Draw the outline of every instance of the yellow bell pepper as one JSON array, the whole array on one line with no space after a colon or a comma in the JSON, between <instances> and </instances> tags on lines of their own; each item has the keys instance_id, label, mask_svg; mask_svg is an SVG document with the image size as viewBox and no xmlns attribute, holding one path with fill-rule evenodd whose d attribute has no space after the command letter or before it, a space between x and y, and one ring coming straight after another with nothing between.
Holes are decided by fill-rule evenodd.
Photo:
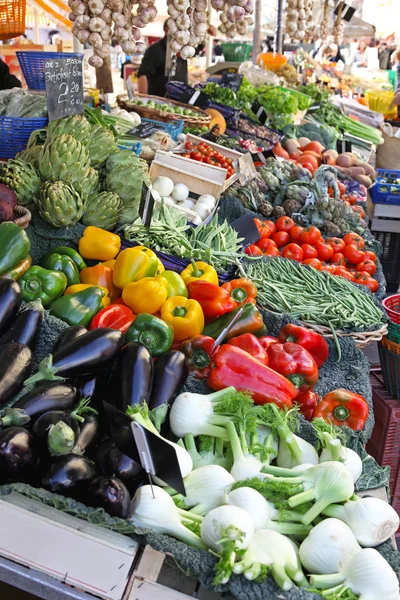
<instances>
[{"instance_id":1,"label":"yellow bell pepper","mask_svg":"<svg viewBox=\"0 0 400 600\"><path fill-rule=\"evenodd\" d=\"M113 284L113 268L104 265L106 263L100 263L92 267L87 267L80 272L80 279L81 283L95 285L106 288L108 292L111 301L119 297L122 291Z\"/></svg>"},{"instance_id":2,"label":"yellow bell pepper","mask_svg":"<svg viewBox=\"0 0 400 600\"><path fill-rule=\"evenodd\" d=\"M161 309L161 319L173 326L174 332L174 342L180 342L191 339L198 335L203 331L205 322L203 311L200 304L195 300L191 300L181 296L175 296L168 299L163 305Z\"/></svg>"},{"instance_id":3,"label":"yellow bell pepper","mask_svg":"<svg viewBox=\"0 0 400 600\"><path fill-rule=\"evenodd\" d=\"M196 281L201 280L219 285L218 276L216 270L210 265L204 262L200 261L195 262L193 259L190 264L181 272L181 276L183 279L187 287L192 282Z\"/></svg>"},{"instance_id":4,"label":"yellow bell pepper","mask_svg":"<svg viewBox=\"0 0 400 600\"><path fill-rule=\"evenodd\" d=\"M110 259L112 260L105 261L98 264L103 264L103 266L110 267L108 268L114 269L115 265L116 259Z\"/></svg>"},{"instance_id":5,"label":"yellow bell pepper","mask_svg":"<svg viewBox=\"0 0 400 600\"><path fill-rule=\"evenodd\" d=\"M129 283L124 288L122 292L122 298L125 304L136 314L146 313L153 314L159 311L167 298L168 292L168 282L162 278L150 277L145 277L138 281Z\"/></svg>"},{"instance_id":6,"label":"yellow bell pepper","mask_svg":"<svg viewBox=\"0 0 400 600\"><path fill-rule=\"evenodd\" d=\"M83 258L104 261L114 259L117 255L121 246L121 240L119 236L115 234L93 226L88 226L84 231L82 236L79 241L79 252Z\"/></svg>"},{"instance_id":7,"label":"yellow bell pepper","mask_svg":"<svg viewBox=\"0 0 400 600\"><path fill-rule=\"evenodd\" d=\"M156 273L158 266L158 259L153 251L143 246L136 246L138 247L128 248L122 251L118 256L115 263L113 277L113 281L115 286L122 289L128 284L139 280L146 277L153 277Z\"/></svg>"},{"instance_id":8,"label":"yellow bell pepper","mask_svg":"<svg viewBox=\"0 0 400 600\"><path fill-rule=\"evenodd\" d=\"M157 256L158 263L158 267L156 273L156 275L160 275L161 273L165 271L165 268L163 264L159 258Z\"/></svg>"},{"instance_id":9,"label":"yellow bell pepper","mask_svg":"<svg viewBox=\"0 0 400 600\"><path fill-rule=\"evenodd\" d=\"M107 288L99 285L92 284L88 284L80 283L82 284L77 284L70 286L65 290L64 295L68 295L76 293L91 287L98 287L103 290L105 294L103 298L102 299L102 303L103 307L105 307L109 305L111 301L109 296L108 295L109 292Z\"/></svg>"}]
</instances>

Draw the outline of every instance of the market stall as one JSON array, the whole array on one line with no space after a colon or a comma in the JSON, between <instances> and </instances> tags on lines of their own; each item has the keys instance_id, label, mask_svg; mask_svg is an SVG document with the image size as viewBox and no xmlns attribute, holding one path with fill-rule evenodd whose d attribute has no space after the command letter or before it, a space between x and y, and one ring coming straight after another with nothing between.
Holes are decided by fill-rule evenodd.
<instances>
[{"instance_id":1,"label":"market stall","mask_svg":"<svg viewBox=\"0 0 400 600\"><path fill-rule=\"evenodd\" d=\"M301 73L281 55L261 54L255 62L198 87L169 80L166 98L130 92L119 95L114 105L99 106L98 93L85 94L81 53L42 54L17 51L29 89L0 90L0 508L0 579L42 597L120 600L154 598L209 597L212 592L243 600L254 597L316 600L399 599L400 560L394 538L399 528L400 478L395 427L378 407L399 397L399 295L387 296L387 248L371 231L397 202L400 174L375 168L389 137L382 129L384 109L378 115L379 86L367 107L350 98L335 98L332 89L306 75L313 65L305 59ZM120 4L70 2L74 32L95 49L90 65L100 68L109 51L112 27L125 51L140 48L139 29L154 17L152 4L141 2L135 16ZM196 0L192 21L186 3L169 3L169 14L176 27L170 49L188 57L204 33L206 5ZM251 20L249 3L224 6L213 0L228 38L245 31ZM312 21L311 7L293 7L285 29L301 41L304 21ZM381 379L371 379L366 350L379 344ZM250 58L246 42L224 42L226 56ZM162 570L164 560L189 576L172 590L177 571Z\"/></svg>"}]
</instances>

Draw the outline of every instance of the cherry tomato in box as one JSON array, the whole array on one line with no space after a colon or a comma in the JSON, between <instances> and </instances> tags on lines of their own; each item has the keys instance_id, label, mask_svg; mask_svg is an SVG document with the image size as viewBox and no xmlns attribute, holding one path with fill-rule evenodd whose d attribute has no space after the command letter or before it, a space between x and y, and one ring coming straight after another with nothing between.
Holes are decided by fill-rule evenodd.
<instances>
[{"instance_id":1,"label":"cherry tomato in box","mask_svg":"<svg viewBox=\"0 0 400 600\"><path fill-rule=\"evenodd\" d=\"M322 238L320 230L316 227L315 226L311 226L306 228L300 233L299 240L300 244L308 244L312 245L314 244Z\"/></svg>"},{"instance_id":2,"label":"cherry tomato in box","mask_svg":"<svg viewBox=\"0 0 400 600\"><path fill-rule=\"evenodd\" d=\"M294 260L301 262L303 259L303 251L301 247L297 244L293 243L290 243L282 249L282 257Z\"/></svg>"},{"instance_id":3,"label":"cherry tomato in box","mask_svg":"<svg viewBox=\"0 0 400 600\"><path fill-rule=\"evenodd\" d=\"M316 258L318 257L318 253L315 247L307 243L305 243L301 245L301 246L303 253L303 260Z\"/></svg>"},{"instance_id":4,"label":"cherry tomato in box","mask_svg":"<svg viewBox=\"0 0 400 600\"><path fill-rule=\"evenodd\" d=\"M332 257L334 253L334 249L328 243L321 241L320 241L315 244L315 248L317 252L318 256L319 259L323 261L329 261L331 257Z\"/></svg>"},{"instance_id":5,"label":"cherry tomato in box","mask_svg":"<svg viewBox=\"0 0 400 600\"><path fill-rule=\"evenodd\" d=\"M276 244L278 247L282 247L288 244L290 240L290 238L289 234L285 231L279 231L272 235L272 239Z\"/></svg>"},{"instance_id":6,"label":"cherry tomato in box","mask_svg":"<svg viewBox=\"0 0 400 600\"><path fill-rule=\"evenodd\" d=\"M364 249L365 245L364 239L359 235L357 233L351 232L345 235L343 239L346 245L355 245L360 249Z\"/></svg>"},{"instance_id":7,"label":"cherry tomato in box","mask_svg":"<svg viewBox=\"0 0 400 600\"><path fill-rule=\"evenodd\" d=\"M300 235L302 232L304 228L298 225L295 225L290 231L289 233L291 238L293 242L297 243L299 240Z\"/></svg>"},{"instance_id":8,"label":"cherry tomato in box","mask_svg":"<svg viewBox=\"0 0 400 600\"><path fill-rule=\"evenodd\" d=\"M369 273L371 276L375 274L376 270L376 265L373 261L369 260L365 260L357 264L356 267L358 271L363 271Z\"/></svg>"},{"instance_id":9,"label":"cherry tomato in box","mask_svg":"<svg viewBox=\"0 0 400 600\"><path fill-rule=\"evenodd\" d=\"M289 233L292 228L293 228L295 224L294 222L291 218L286 216L281 216L276 222L276 228L278 232L283 231L287 232Z\"/></svg>"},{"instance_id":10,"label":"cherry tomato in box","mask_svg":"<svg viewBox=\"0 0 400 600\"><path fill-rule=\"evenodd\" d=\"M355 265L360 262L364 260L364 254L363 250L359 249L355 244L348 244L343 251L343 254L346 260L350 263Z\"/></svg>"},{"instance_id":11,"label":"cherry tomato in box","mask_svg":"<svg viewBox=\"0 0 400 600\"><path fill-rule=\"evenodd\" d=\"M327 243L333 248L335 254L336 253L341 253L345 247L346 245L343 239L335 237L332 237L327 239Z\"/></svg>"}]
</instances>

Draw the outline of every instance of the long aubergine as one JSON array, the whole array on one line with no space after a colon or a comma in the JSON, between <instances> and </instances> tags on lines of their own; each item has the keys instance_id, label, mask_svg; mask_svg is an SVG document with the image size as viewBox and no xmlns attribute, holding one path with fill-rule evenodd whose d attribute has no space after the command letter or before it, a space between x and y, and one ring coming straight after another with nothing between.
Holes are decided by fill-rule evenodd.
<instances>
[{"instance_id":1,"label":"long aubergine","mask_svg":"<svg viewBox=\"0 0 400 600\"><path fill-rule=\"evenodd\" d=\"M57 352L67 344L79 337L89 332L87 329L81 325L75 325L68 328L61 333L57 339L53 347L53 354Z\"/></svg>"},{"instance_id":2,"label":"long aubergine","mask_svg":"<svg viewBox=\"0 0 400 600\"><path fill-rule=\"evenodd\" d=\"M9 279L0 280L0 335L9 327L19 310L21 303L21 290L19 285L16 281Z\"/></svg>"},{"instance_id":3,"label":"long aubergine","mask_svg":"<svg viewBox=\"0 0 400 600\"><path fill-rule=\"evenodd\" d=\"M11 482L27 482L33 479L39 461L39 457L35 445L35 441L33 435L25 429L21 427L12 427L0 432L0 484Z\"/></svg>"},{"instance_id":4,"label":"long aubergine","mask_svg":"<svg viewBox=\"0 0 400 600\"><path fill-rule=\"evenodd\" d=\"M122 332L107 328L99 328L82 335L73 340L62 347L51 357L51 355L42 361L39 371L24 383L28 385L39 381L46 380L69 378L75 378L89 374L96 374L113 360L123 343L123 336Z\"/></svg>"},{"instance_id":5,"label":"long aubergine","mask_svg":"<svg viewBox=\"0 0 400 600\"><path fill-rule=\"evenodd\" d=\"M126 455L119 451L112 439L107 439L101 443L96 450L95 459L97 467L102 474L120 479L128 485L129 482L139 481L145 473L140 463L138 463Z\"/></svg>"},{"instance_id":6,"label":"long aubergine","mask_svg":"<svg viewBox=\"0 0 400 600\"><path fill-rule=\"evenodd\" d=\"M179 393L188 376L188 369L186 363L185 355L179 351L169 351L161 356L155 363L153 381L153 386L149 406L151 410L156 408L165 403L171 406L173 402Z\"/></svg>"},{"instance_id":7,"label":"long aubergine","mask_svg":"<svg viewBox=\"0 0 400 600\"><path fill-rule=\"evenodd\" d=\"M0 349L0 407L10 400L22 389L24 381L30 372L31 366L32 352L28 346L19 342L7 344Z\"/></svg>"},{"instance_id":8,"label":"long aubergine","mask_svg":"<svg viewBox=\"0 0 400 600\"><path fill-rule=\"evenodd\" d=\"M43 478L42 483L43 487L54 493L59 493L68 496L77 497L87 483L96 476L96 469L94 465L88 458L74 454L67 454L56 458Z\"/></svg>"},{"instance_id":9,"label":"long aubergine","mask_svg":"<svg viewBox=\"0 0 400 600\"><path fill-rule=\"evenodd\" d=\"M71 385L57 382L46 382L36 387L22 396L11 408L6 410L4 415L0 419L0 426L6 427L15 426L21 426L27 424L30 420L35 418L42 414L51 410L66 410L71 408L79 399L79 393L77 389Z\"/></svg>"},{"instance_id":10,"label":"long aubergine","mask_svg":"<svg viewBox=\"0 0 400 600\"><path fill-rule=\"evenodd\" d=\"M121 351L118 356L116 363L116 368L114 376L115 385L114 400L110 397L110 402L116 406L120 410L125 413L128 406L132 406L136 404L148 403L150 398L153 382L153 360L149 352L145 346L134 342L129 342Z\"/></svg>"},{"instance_id":11,"label":"long aubergine","mask_svg":"<svg viewBox=\"0 0 400 600\"><path fill-rule=\"evenodd\" d=\"M92 447L99 438L101 434L101 430L98 419L95 415L91 414L85 416L84 421L81 425L79 434L72 452L78 454L83 454Z\"/></svg>"},{"instance_id":12,"label":"long aubergine","mask_svg":"<svg viewBox=\"0 0 400 600\"><path fill-rule=\"evenodd\" d=\"M130 494L123 482L116 478L104 477L98 477L89 482L85 495L88 505L95 507L103 508L106 512L112 516L125 519L129 516L130 500Z\"/></svg>"},{"instance_id":13,"label":"long aubergine","mask_svg":"<svg viewBox=\"0 0 400 600\"><path fill-rule=\"evenodd\" d=\"M6 331L0 339L0 348L5 344L18 342L27 345L33 350L37 340L42 322L43 318L43 307L39 299L29 304L18 314L10 328Z\"/></svg>"}]
</instances>

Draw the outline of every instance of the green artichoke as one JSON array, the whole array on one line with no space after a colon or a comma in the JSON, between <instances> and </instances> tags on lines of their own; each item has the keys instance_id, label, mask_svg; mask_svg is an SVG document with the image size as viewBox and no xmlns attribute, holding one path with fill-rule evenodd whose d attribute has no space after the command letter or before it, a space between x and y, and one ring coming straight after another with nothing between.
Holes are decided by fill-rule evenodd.
<instances>
[{"instance_id":1,"label":"green artichoke","mask_svg":"<svg viewBox=\"0 0 400 600\"><path fill-rule=\"evenodd\" d=\"M47 138L51 139L57 136L65 134L71 135L76 140L84 144L88 143L91 133L91 126L88 121L83 115L78 114L55 120L49 123L47 130Z\"/></svg>"},{"instance_id":2,"label":"green artichoke","mask_svg":"<svg viewBox=\"0 0 400 600\"><path fill-rule=\"evenodd\" d=\"M118 152L113 152L108 158L106 164L106 168L107 172L111 172L114 168L120 165L127 166L135 166L138 160L138 156L131 151L127 150L116 151Z\"/></svg>"},{"instance_id":3,"label":"green artichoke","mask_svg":"<svg viewBox=\"0 0 400 600\"><path fill-rule=\"evenodd\" d=\"M109 130L100 125L93 125L90 132L90 137L86 146L88 150L91 166L94 168L99 168L105 163L109 156L111 154L117 151L117 145L113 133Z\"/></svg>"},{"instance_id":4,"label":"green artichoke","mask_svg":"<svg viewBox=\"0 0 400 600\"><path fill-rule=\"evenodd\" d=\"M62 181L51 182L50 181L43 183L39 194L35 201L40 215L45 221L56 227L65 227L73 225L79 221L83 214L85 209L85 202L74 188L70 185Z\"/></svg>"},{"instance_id":5,"label":"green artichoke","mask_svg":"<svg viewBox=\"0 0 400 600\"><path fill-rule=\"evenodd\" d=\"M146 163L141 158L136 158L136 165L128 166L120 165L116 167L110 172L106 176L105 186L107 191L116 193L122 200L124 207L118 222L125 223L132 223L138 216L142 190L143 180L150 186L150 179L148 175L148 168Z\"/></svg>"},{"instance_id":6,"label":"green artichoke","mask_svg":"<svg viewBox=\"0 0 400 600\"><path fill-rule=\"evenodd\" d=\"M74 186L77 191L84 199L88 197L99 189L99 174L96 170L91 167L88 167L85 172L82 181L75 183Z\"/></svg>"},{"instance_id":7,"label":"green artichoke","mask_svg":"<svg viewBox=\"0 0 400 600\"><path fill-rule=\"evenodd\" d=\"M118 195L112 192L102 192L93 194L90 196L87 202L85 211L82 218L83 224L99 227L106 230L112 230L116 225L124 205Z\"/></svg>"},{"instance_id":8,"label":"green artichoke","mask_svg":"<svg viewBox=\"0 0 400 600\"><path fill-rule=\"evenodd\" d=\"M62 181L71 185L81 184L90 165L88 152L85 146L68 134L64 134L47 140L42 148L38 158L40 174L43 180L52 181Z\"/></svg>"},{"instance_id":9,"label":"green artichoke","mask_svg":"<svg viewBox=\"0 0 400 600\"><path fill-rule=\"evenodd\" d=\"M19 204L23 206L31 206L33 203L35 195L37 194L40 188L40 177L33 165L18 158L14 159L11 159L4 165L0 169L0 183L5 184L13 190L17 196Z\"/></svg>"},{"instance_id":10,"label":"green artichoke","mask_svg":"<svg viewBox=\"0 0 400 600\"><path fill-rule=\"evenodd\" d=\"M41 150L41 145L34 145L29 147L16 155L16 158L23 160L24 162L32 164L37 170L38 166L38 157Z\"/></svg>"},{"instance_id":11,"label":"green artichoke","mask_svg":"<svg viewBox=\"0 0 400 600\"><path fill-rule=\"evenodd\" d=\"M34 130L31 134L28 140L27 147L28 149L34 146L41 146L45 143L46 139L47 130L45 129L41 129L37 130Z\"/></svg>"}]
</instances>

